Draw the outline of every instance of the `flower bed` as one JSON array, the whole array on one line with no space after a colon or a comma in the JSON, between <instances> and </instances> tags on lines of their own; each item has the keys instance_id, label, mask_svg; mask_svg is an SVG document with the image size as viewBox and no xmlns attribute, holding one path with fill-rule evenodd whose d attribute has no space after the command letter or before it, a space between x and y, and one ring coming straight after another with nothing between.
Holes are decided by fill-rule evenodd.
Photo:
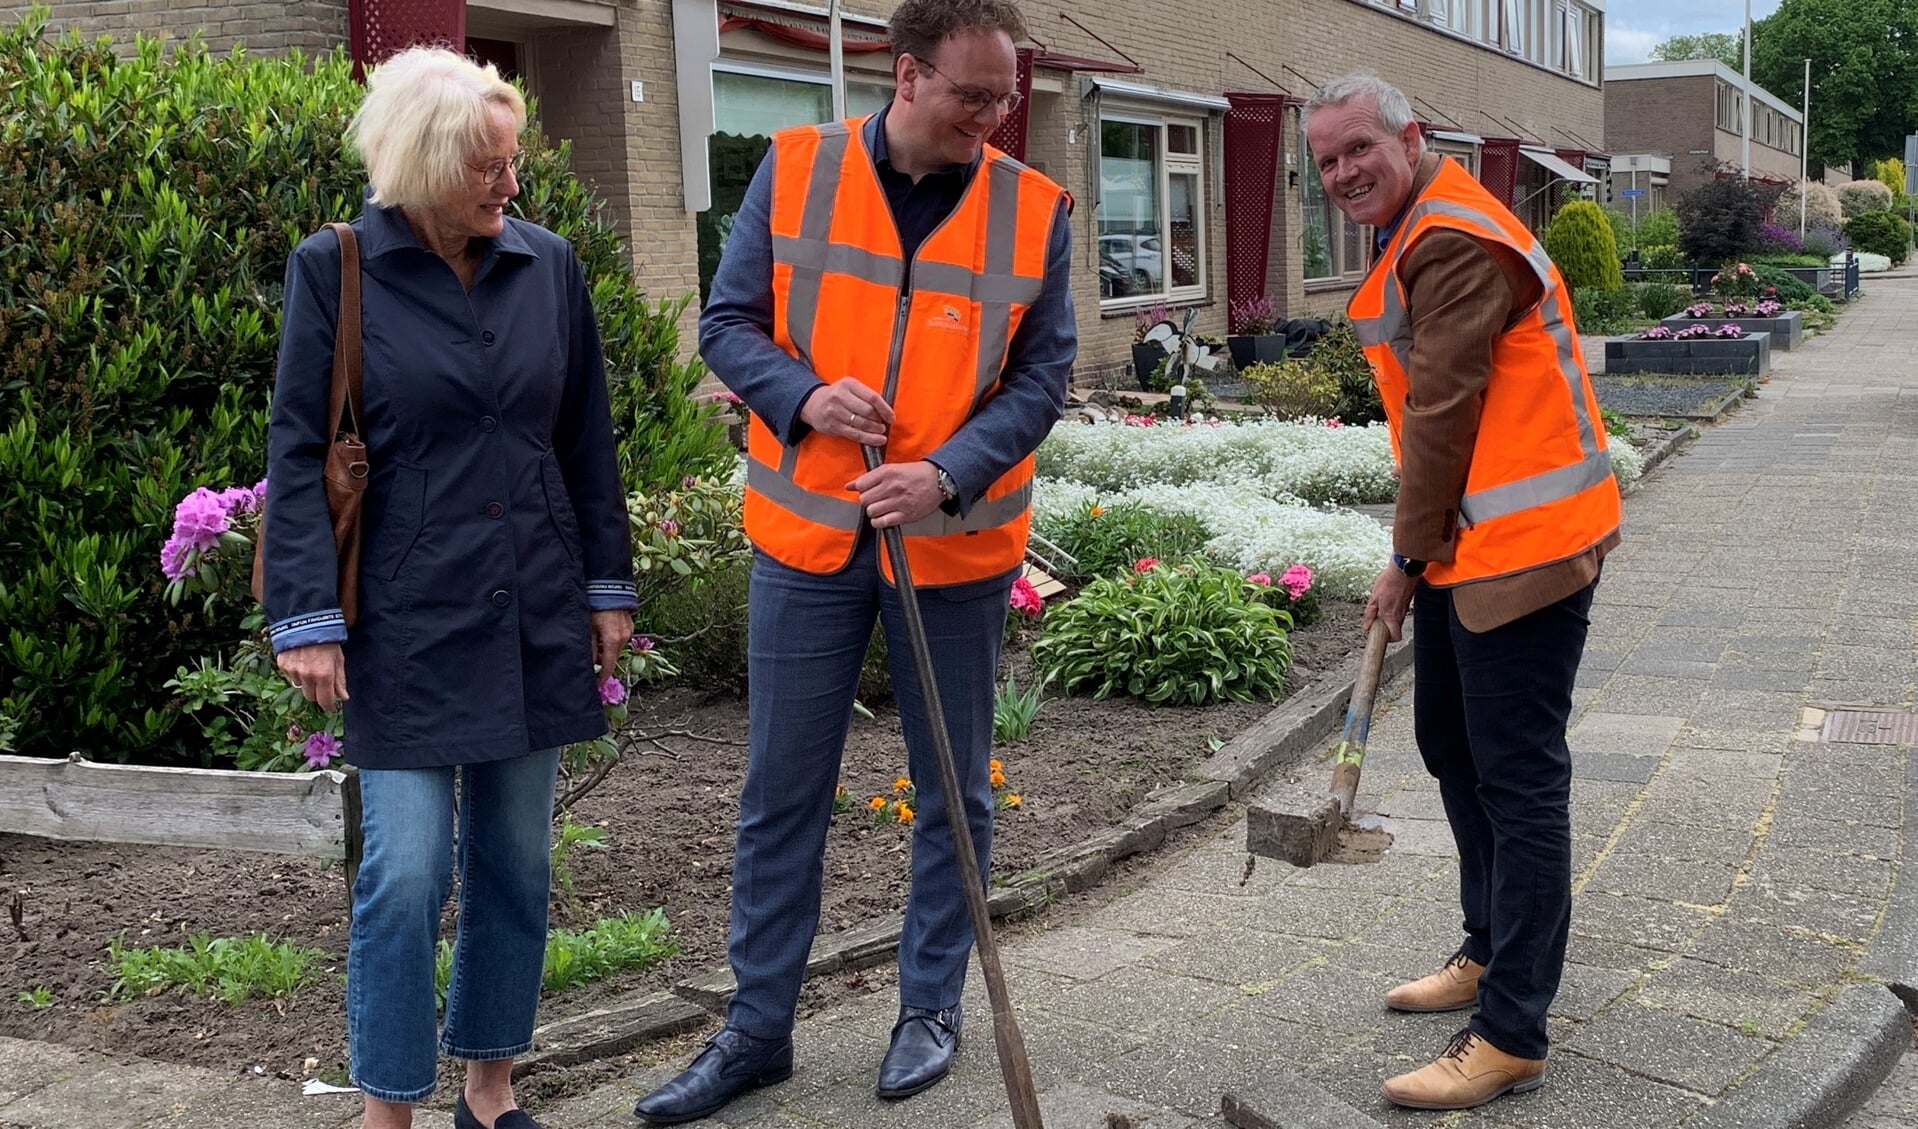
<instances>
[{"instance_id":1,"label":"flower bed","mask_svg":"<svg viewBox=\"0 0 1918 1129\"><path fill-rule=\"evenodd\" d=\"M1676 329L1667 325L1656 326L1637 336L1608 338L1605 343L1605 373L1612 375L1635 373L1658 373L1678 375L1732 375L1761 376L1769 370L1770 333L1747 333L1735 323L1712 325L1692 323Z\"/></svg>"},{"instance_id":2,"label":"flower bed","mask_svg":"<svg viewBox=\"0 0 1918 1129\"><path fill-rule=\"evenodd\" d=\"M1789 351L1801 344L1804 333L1804 319L1801 312L1785 308L1783 304L1773 299L1750 300L1730 299L1716 305L1709 301L1700 301L1663 320L1662 324L1675 330L1692 326L1702 326L1714 331L1729 325L1738 327L1745 334L1765 333L1770 335L1770 349Z\"/></svg>"}]
</instances>

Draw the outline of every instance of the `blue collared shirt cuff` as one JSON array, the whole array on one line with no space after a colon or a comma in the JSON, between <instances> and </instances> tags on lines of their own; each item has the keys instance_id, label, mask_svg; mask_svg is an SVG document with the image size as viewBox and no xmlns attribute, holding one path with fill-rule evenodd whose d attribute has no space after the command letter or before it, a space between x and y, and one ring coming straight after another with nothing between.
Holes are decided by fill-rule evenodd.
<instances>
[{"instance_id":1,"label":"blue collared shirt cuff","mask_svg":"<svg viewBox=\"0 0 1918 1129\"><path fill-rule=\"evenodd\" d=\"M274 653L279 653L292 648L318 644L344 642L349 635L341 609L334 608L287 618L270 626L268 631Z\"/></svg>"},{"instance_id":2,"label":"blue collared shirt cuff","mask_svg":"<svg viewBox=\"0 0 1918 1129\"><path fill-rule=\"evenodd\" d=\"M635 582L616 580L594 580L587 583L588 604L592 611L635 610L639 605Z\"/></svg>"}]
</instances>

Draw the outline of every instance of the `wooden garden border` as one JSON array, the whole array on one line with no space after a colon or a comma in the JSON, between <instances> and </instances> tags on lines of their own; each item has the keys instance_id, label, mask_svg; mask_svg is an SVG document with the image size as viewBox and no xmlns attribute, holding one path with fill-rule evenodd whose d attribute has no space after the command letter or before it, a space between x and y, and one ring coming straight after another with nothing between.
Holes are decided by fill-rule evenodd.
<instances>
[{"instance_id":1,"label":"wooden garden border","mask_svg":"<svg viewBox=\"0 0 1918 1129\"><path fill-rule=\"evenodd\" d=\"M260 852L344 860L349 901L362 853L358 773L329 770L295 774L122 765L94 762L75 752L66 760L0 755L0 831L68 841L93 841Z\"/></svg>"}]
</instances>

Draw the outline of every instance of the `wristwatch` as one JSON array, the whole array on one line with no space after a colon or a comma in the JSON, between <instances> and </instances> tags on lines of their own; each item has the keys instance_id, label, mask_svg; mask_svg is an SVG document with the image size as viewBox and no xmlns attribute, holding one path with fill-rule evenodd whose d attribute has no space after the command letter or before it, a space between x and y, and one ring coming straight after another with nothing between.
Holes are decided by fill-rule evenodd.
<instances>
[{"instance_id":1,"label":"wristwatch","mask_svg":"<svg viewBox=\"0 0 1918 1129\"><path fill-rule=\"evenodd\" d=\"M1391 559L1393 566L1408 578L1419 578L1427 567L1427 561L1411 559L1394 552Z\"/></svg>"},{"instance_id":2,"label":"wristwatch","mask_svg":"<svg viewBox=\"0 0 1918 1129\"><path fill-rule=\"evenodd\" d=\"M937 472L937 484L946 501L957 501L959 491L956 482L944 468L940 468L935 465Z\"/></svg>"}]
</instances>

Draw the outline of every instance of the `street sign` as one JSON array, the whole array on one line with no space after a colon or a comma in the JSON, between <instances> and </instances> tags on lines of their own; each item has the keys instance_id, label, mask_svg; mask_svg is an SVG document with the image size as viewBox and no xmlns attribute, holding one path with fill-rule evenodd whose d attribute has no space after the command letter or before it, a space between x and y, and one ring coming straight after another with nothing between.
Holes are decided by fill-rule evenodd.
<instances>
[{"instance_id":1,"label":"street sign","mask_svg":"<svg viewBox=\"0 0 1918 1129\"><path fill-rule=\"evenodd\" d=\"M1626 198L1638 198L1646 195L1646 190L1642 189L1622 189L1616 195Z\"/></svg>"}]
</instances>

